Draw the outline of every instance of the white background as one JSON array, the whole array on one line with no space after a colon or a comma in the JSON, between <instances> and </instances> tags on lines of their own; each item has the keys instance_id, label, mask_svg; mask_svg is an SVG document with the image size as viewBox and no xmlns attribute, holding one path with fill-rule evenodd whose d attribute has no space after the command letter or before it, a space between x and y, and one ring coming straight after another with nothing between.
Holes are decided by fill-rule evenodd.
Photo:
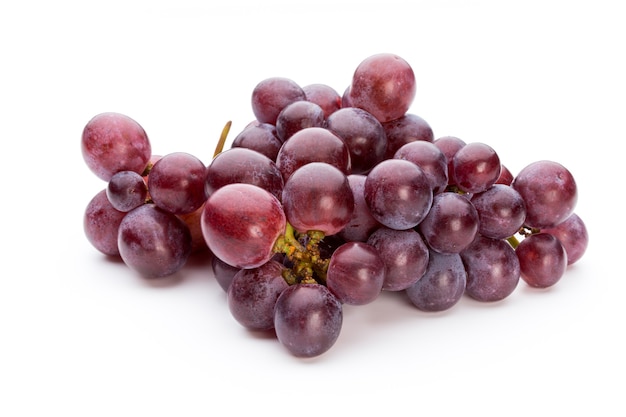
<instances>
[{"instance_id":1,"label":"white background","mask_svg":"<svg viewBox=\"0 0 626 417\"><path fill-rule=\"evenodd\" d=\"M0 6L0 121L2 197L2 265L0 293L0 416L179 416L268 414L277 415L494 415L624 415L626 276L623 265L623 158L625 100L624 13L618 1L342 1L134 1L60 2L12 2ZM303 85L320 81L342 92L359 62L377 52L394 52L409 61L417 76L417 96L410 111L427 119L438 136L455 135L468 142L483 141L497 150L503 162L515 172L536 159L552 159L570 168L580 186L577 213L586 221L591 240L587 253L554 288L540 292L522 284L505 301L485 305L465 298L448 312L433 315L419 312L396 294L385 294L369 306L345 307L342 334L328 353L311 360L295 359L272 338L246 331L230 316L223 292L210 273L208 261L193 261L171 285L149 285L119 262L110 261L90 246L82 231L82 215L87 202L106 185L89 172L80 154L80 136L86 121L102 111L117 111L131 116L147 130L155 153L191 152L209 164L218 135L226 121L233 120L231 139L253 118L249 97L256 83L269 76L286 76Z\"/></svg>"}]
</instances>

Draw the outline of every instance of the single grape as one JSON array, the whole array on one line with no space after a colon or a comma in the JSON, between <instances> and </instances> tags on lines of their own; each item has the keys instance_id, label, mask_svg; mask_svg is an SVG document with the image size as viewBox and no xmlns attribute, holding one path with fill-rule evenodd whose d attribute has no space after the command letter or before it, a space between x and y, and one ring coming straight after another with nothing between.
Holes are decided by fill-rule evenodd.
<instances>
[{"instance_id":1,"label":"single grape","mask_svg":"<svg viewBox=\"0 0 626 417\"><path fill-rule=\"evenodd\" d=\"M161 157L153 166L148 176L148 188L151 199L158 206L167 211L177 214L185 214L193 212L202 206L206 199L205 189L206 167L202 161L193 155L183 152L175 152Z\"/></svg>"},{"instance_id":2,"label":"single grape","mask_svg":"<svg viewBox=\"0 0 626 417\"><path fill-rule=\"evenodd\" d=\"M407 160L416 164L422 169L428 178L432 189L435 194L445 191L448 184L448 166L446 156L440 149L431 142L419 140L421 141L413 141L401 146L393 156L393 158Z\"/></svg>"},{"instance_id":3,"label":"single grape","mask_svg":"<svg viewBox=\"0 0 626 417\"><path fill-rule=\"evenodd\" d=\"M406 60L396 55L387 53L380 53L367 58L358 65L353 75L349 95L349 99L352 106L361 108L369 112L381 122L387 122L402 117L408 110L416 94L416 80L413 70Z\"/></svg>"},{"instance_id":4,"label":"single grape","mask_svg":"<svg viewBox=\"0 0 626 417\"><path fill-rule=\"evenodd\" d=\"M151 144L145 131L134 119L119 113L107 112L96 115L87 123L82 132L81 147L83 158L90 170L100 178L108 182L114 174L120 171L133 171L141 174L146 167L151 155Z\"/></svg>"},{"instance_id":5,"label":"single grape","mask_svg":"<svg viewBox=\"0 0 626 417\"><path fill-rule=\"evenodd\" d=\"M325 128L317 127L313 127L299 130L283 144L277 156L276 163L286 181L297 168L311 162L324 162L332 165L341 170L344 174L349 175L351 171L350 151L347 145L339 136Z\"/></svg>"},{"instance_id":6,"label":"single grape","mask_svg":"<svg viewBox=\"0 0 626 417\"><path fill-rule=\"evenodd\" d=\"M396 230L384 227L381 227L372 233L366 242L375 248L385 264L385 278L382 289L388 291L400 291L409 287L419 280L425 272L429 261L429 252L428 248L420 234L413 229L403 230Z\"/></svg>"},{"instance_id":7,"label":"single grape","mask_svg":"<svg viewBox=\"0 0 626 417\"><path fill-rule=\"evenodd\" d=\"M432 207L418 227L429 247L437 252L446 253L458 253L465 249L474 239L478 231L479 225L479 219L477 211L473 205L465 196L451 192L444 192L434 196Z\"/></svg>"},{"instance_id":8,"label":"single grape","mask_svg":"<svg viewBox=\"0 0 626 417\"><path fill-rule=\"evenodd\" d=\"M113 207L120 211L128 212L146 202L148 192L146 184L142 175L133 171L120 171L113 175L107 185L106 192L107 196Z\"/></svg>"},{"instance_id":9,"label":"single grape","mask_svg":"<svg viewBox=\"0 0 626 417\"><path fill-rule=\"evenodd\" d=\"M408 113L399 118L382 124L387 138L387 149L385 153L385 159L393 158L398 149L407 143L418 141L434 142L434 135L431 126L421 117L415 114Z\"/></svg>"},{"instance_id":10,"label":"single grape","mask_svg":"<svg viewBox=\"0 0 626 417\"><path fill-rule=\"evenodd\" d=\"M341 303L352 305L363 305L373 302L378 296L382 290L383 283L385 279L385 264L375 247L363 242L347 242L335 250L330 259L326 279L326 285Z\"/></svg>"},{"instance_id":11,"label":"single grape","mask_svg":"<svg viewBox=\"0 0 626 417\"><path fill-rule=\"evenodd\" d=\"M477 193L485 190L492 186L500 176L501 170L501 165L500 160L495 150L488 145L480 142L474 142L465 145L456 152L452 161L453 176L456 184L462 191L469 193Z\"/></svg>"},{"instance_id":12,"label":"single grape","mask_svg":"<svg viewBox=\"0 0 626 417\"><path fill-rule=\"evenodd\" d=\"M352 174L362 174L366 173L384 158L387 147L387 139L383 128L381 124L373 115L362 109L354 107L347 107L335 111L327 120L327 128L339 136L347 145L350 152L351 168Z\"/></svg>"},{"instance_id":13,"label":"single grape","mask_svg":"<svg viewBox=\"0 0 626 417\"><path fill-rule=\"evenodd\" d=\"M329 117L332 113L341 108L342 104L342 100L337 91L328 85L319 83L314 83L302 87L305 93L307 100L315 103L321 107L324 113L325 119Z\"/></svg>"},{"instance_id":14,"label":"single grape","mask_svg":"<svg viewBox=\"0 0 626 417\"><path fill-rule=\"evenodd\" d=\"M505 240L493 239L478 235L471 245L464 250L460 254L466 269L467 275L466 294L479 301L486 302L499 301L509 296L516 289L520 276L520 263L513 248Z\"/></svg>"},{"instance_id":15,"label":"single grape","mask_svg":"<svg viewBox=\"0 0 626 417\"><path fill-rule=\"evenodd\" d=\"M433 251L429 251L427 268L421 278L405 290L409 299L418 309L428 312L439 312L447 310L456 305L463 295L465 290L467 275L460 255L456 253L452 254L443 254Z\"/></svg>"},{"instance_id":16,"label":"single grape","mask_svg":"<svg viewBox=\"0 0 626 417\"><path fill-rule=\"evenodd\" d=\"M413 163L402 159L388 159L377 164L369 173L365 182L364 195L365 200L374 218L384 225L392 229L403 230L415 227L424 219L430 210L433 199L433 195L428 178L422 169Z\"/></svg>"},{"instance_id":17,"label":"single grape","mask_svg":"<svg viewBox=\"0 0 626 417\"><path fill-rule=\"evenodd\" d=\"M274 162L282 145L282 142L277 135L275 126L267 123L255 123L244 128L233 140L230 148L238 148L240 147L254 150L266 156Z\"/></svg>"},{"instance_id":18,"label":"single grape","mask_svg":"<svg viewBox=\"0 0 626 417\"><path fill-rule=\"evenodd\" d=\"M589 240L589 235L585 224L581 218L575 212L566 219L566 220L551 228L543 229L541 231L555 236L561 243L566 251L567 254L568 266L578 261L585 254Z\"/></svg>"},{"instance_id":19,"label":"single grape","mask_svg":"<svg viewBox=\"0 0 626 417\"><path fill-rule=\"evenodd\" d=\"M146 278L158 278L171 275L180 270L185 264L191 252L191 237L189 229L184 222L175 215L152 204L144 204L128 213L121 222L118 233L118 245L121 256L126 265Z\"/></svg>"},{"instance_id":20,"label":"single grape","mask_svg":"<svg viewBox=\"0 0 626 417\"><path fill-rule=\"evenodd\" d=\"M554 227L569 217L574 211L578 196L576 183L572 174L562 165L553 161L542 160L531 163L521 170L510 185L518 191L526 203L527 213L525 225L534 228L542 229Z\"/></svg>"},{"instance_id":21,"label":"single grape","mask_svg":"<svg viewBox=\"0 0 626 417\"><path fill-rule=\"evenodd\" d=\"M526 206L524 201L520 194L513 188L509 186L501 184L495 184L485 191L472 196L471 201L478 213L480 221L479 233L485 236L497 239L505 239L514 235L523 226L526 216Z\"/></svg>"},{"instance_id":22,"label":"single grape","mask_svg":"<svg viewBox=\"0 0 626 417\"><path fill-rule=\"evenodd\" d=\"M305 100L301 100L288 104L279 114L276 121L276 131L279 139L284 142L292 136L298 131L306 128L315 127L325 127L325 119L323 109L315 103Z\"/></svg>"},{"instance_id":23,"label":"single grape","mask_svg":"<svg viewBox=\"0 0 626 417\"><path fill-rule=\"evenodd\" d=\"M282 201L285 214L288 221L298 232L305 233L309 231L320 231L327 235L334 235L343 229L351 220L354 208L354 197L346 175L337 168L324 162L312 162L298 168L289 178L286 182L283 190Z\"/></svg>"},{"instance_id":24,"label":"single grape","mask_svg":"<svg viewBox=\"0 0 626 417\"><path fill-rule=\"evenodd\" d=\"M254 268L266 263L273 255L273 248L277 238L285 232L286 220L280 201L273 195L267 191L255 185L242 183L234 183L225 185L217 190L207 199L201 220L202 231L207 244L212 253L226 263L237 268Z\"/></svg>"},{"instance_id":25,"label":"single grape","mask_svg":"<svg viewBox=\"0 0 626 417\"><path fill-rule=\"evenodd\" d=\"M306 100L306 95L302 88L294 81L290 79L282 77L270 77L259 82L253 90L251 101L253 113L259 122L275 125L279 114L286 106L296 101Z\"/></svg>"},{"instance_id":26,"label":"single grape","mask_svg":"<svg viewBox=\"0 0 626 417\"><path fill-rule=\"evenodd\" d=\"M232 148L222 152L216 156L208 166L206 172L206 179L205 186L206 194L210 196L218 189L226 184L239 183L245 183L255 185L264 189L280 200L284 184L282 174L275 162L266 156L254 150L240 147L241 148Z\"/></svg>"},{"instance_id":27,"label":"single grape","mask_svg":"<svg viewBox=\"0 0 626 417\"><path fill-rule=\"evenodd\" d=\"M87 205L83 217L83 228L87 239L96 249L106 255L113 256L118 256L119 252L117 240L119 226L126 213L115 209L107 197L105 188L94 196Z\"/></svg>"},{"instance_id":28,"label":"single grape","mask_svg":"<svg viewBox=\"0 0 626 417\"><path fill-rule=\"evenodd\" d=\"M352 216L347 225L338 233L340 237L347 241L360 241L365 242L373 231L382 226L372 215L364 197L364 190L366 175L358 174L350 174L347 178L354 197L354 208Z\"/></svg>"},{"instance_id":29,"label":"single grape","mask_svg":"<svg viewBox=\"0 0 626 417\"><path fill-rule=\"evenodd\" d=\"M297 357L309 358L318 356L326 352L334 345L338 338L341 330L343 319L342 305L326 286L319 284L294 284L285 289L277 299L274 314L274 326L278 340L290 353Z\"/></svg>"},{"instance_id":30,"label":"single grape","mask_svg":"<svg viewBox=\"0 0 626 417\"><path fill-rule=\"evenodd\" d=\"M519 260L521 271L521 277L529 286L537 288L547 288L553 286L561 279L565 272L567 267L567 254L561 242L553 235L546 233L537 233L526 237L520 242L515 251Z\"/></svg>"},{"instance_id":31,"label":"single grape","mask_svg":"<svg viewBox=\"0 0 626 417\"><path fill-rule=\"evenodd\" d=\"M282 276L283 265L271 259L266 263L256 268L248 269L242 269L234 275L227 292L227 300L229 309L234 318L243 326L251 330L271 330L274 326L274 309L278 296L289 286Z\"/></svg>"},{"instance_id":32,"label":"single grape","mask_svg":"<svg viewBox=\"0 0 626 417\"><path fill-rule=\"evenodd\" d=\"M216 256L211 256L211 269L216 280L222 289L227 292L231 284L234 277L241 269L241 268L234 267L226 263Z\"/></svg>"},{"instance_id":33,"label":"single grape","mask_svg":"<svg viewBox=\"0 0 626 417\"><path fill-rule=\"evenodd\" d=\"M456 184L456 181L454 177L453 160L454 156L458 151L460 149L466 145L466 142L459 138L454 136L443 136L433 141L433 144L439 148L444 154L448 162L448 184L451 185Z\"/></svg>"}]
</instances>

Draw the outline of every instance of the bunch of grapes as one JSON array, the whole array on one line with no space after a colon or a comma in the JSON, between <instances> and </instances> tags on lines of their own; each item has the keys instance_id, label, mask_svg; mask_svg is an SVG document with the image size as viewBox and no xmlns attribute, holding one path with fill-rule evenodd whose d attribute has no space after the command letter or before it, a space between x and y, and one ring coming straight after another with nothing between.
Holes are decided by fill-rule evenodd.
<instances>
[{"instance_id":1,"label":"bunch of grapes","mask_svg":"<svg viewBox=\"0 0 626 417\"><path fill-rule=\"evenodd\" d=\"M555 286L570 265L582 258L588 243L588 233L582 220L574 211L579 193L573 176L563 165L550 160L535 161L513 176L490 145L449 136L435 138L427 121L409 111L416 92L416 78L410 65L399 56L386 53L370 56L359 64L343 94L325 84L299 85L289 78L275 77L260 81L252 91L251 104L255 118L233 140L229 149L223 149L228 128L223 133L217 150L208 166L188 153L153 156L147 135L138 123L124 115L112 113L99 114L86 124L82 138L83 157L91 170L108 184L94 197L85 210L84 227L88 239L100 252L120 258L145 278L167 277L182 268L193 251L207 252L215 278L226 293L227 305L235 320L248 329L274 331L279 342L296 357L315 357L331 349L342 328L342 305L369 305L384 291L403 291L416 308L433 313L450 309L465 295L483 302L499 301L512 294L521 279L534 288Z\"/></svg>"}]
</instances>

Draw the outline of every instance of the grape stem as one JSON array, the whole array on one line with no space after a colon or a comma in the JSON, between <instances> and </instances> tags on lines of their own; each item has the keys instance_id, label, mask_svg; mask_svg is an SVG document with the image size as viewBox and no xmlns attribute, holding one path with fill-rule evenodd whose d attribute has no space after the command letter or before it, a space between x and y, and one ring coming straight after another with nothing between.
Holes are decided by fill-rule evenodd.
<instances>
[{"instance_id":1,"label":"grape stem","mask_svg":"<svg viewBox=\"0 0 626 417\"><path fill-rule=\"evenodd\" d=\"M523 238L527 237L533 234L536 234L541 232L541 230L537 228L531 228L523 225L517 233ZM520 242L520 238L519 240L515 235L506 239L511 246L515 249L516 249Z\"/></svg>"},{"instance_id":2,"label":"grape stem","mask_svg":"<svg viewBox=\"0 0 626 417\"><path fill-rule=\"evenodd\" d=\"M223 128L219 139L214 152L213 158L214 158L222 152L224 148L225 142L231 127L232 123L232 121L228 121Z\"/></svg>"},{"instance_id":3,"label":"grape stem","mask_svg":"<svg viewBox=\"0 0 626 417\"><path fill-rule=\"evenodd\" d=\"M291 224L287 223L284 234L277 239L273 249L274 253L279 253L285 255L288 267L283 270L283 277L290 286L297 283L314 283L325 284L329 260L322 257L320 253L319 245L324 237L324 233L319 231L309 231L306 233L300 233L295 230Z\"/></svg>"}]
</instances>

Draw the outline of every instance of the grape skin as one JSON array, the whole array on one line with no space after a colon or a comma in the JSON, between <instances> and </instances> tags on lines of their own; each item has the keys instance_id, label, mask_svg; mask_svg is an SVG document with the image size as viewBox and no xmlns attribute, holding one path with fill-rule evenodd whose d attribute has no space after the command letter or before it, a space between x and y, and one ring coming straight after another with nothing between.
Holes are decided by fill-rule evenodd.
<instances>
[{"instance_id":1,"label":"grape skin","mask_svg":"<svg viewBox=\"0 0 626 417\"><path fill-rule=\"evenodd\" d=\"M121 256L126 265L148 279L164 277L175 273L184 266L191 252L191 234L186 224L175 215L160 208L153 204L145 204L128 213L120 224L118 232L118 245Z\"/></svg>"},{"instance_id":2,"label":"grape skin","mask_svg":"<svg viewBox=\"0 0 626 417\"><path fill-rule=\"evenodd\" d=\"M283 77L270 77L258 83L253 90L251 99L252 109L255 116L259 122L275 125L279 114L286 106L296 101L306 100L306 96L304 90L293 80Z\"/></svg>"},{"instance_id":3,"label":"grape skin","mask_svg":"<svg viewBox=\"0 0 626 417\"><path fill-rule=\"evenodd\" d=\"M285 289L277 299L274 314L274 326L278 340L290 353L297 357L310 358L318 356L328 351L335 343L340 335L343 319L343 312L342 305L326 286L319 284L294 284Z\"/></svg>"},{"instance_id":4,"label":"grape skin","mask_svg":"<svg viewBox=\"0 0 626 417\"><path fill-rule=\"evenodd\" d=\"M452 160L453 177L456 185L463 191L467 193L476 193L484 191L493 185L499 178L501 171L501 163L497 154L493 148L481 142L473 142L465 145L456 152Z\"/></svg>"},{"instance_id":5,"label":"grape skin","mask_svg":"<svg viewBox=\"0 0 626 417\"><path fill-rule=\"evenodd\" d=\"M353 213L350 220L346 226L338 233L340 237L347 241L367 241L372 232L382 226L372 215L364 197L364 190L366 175L360 174L352 174L347 177L351 189L353 193L355 203Z\"/></svg>"},{"instance_id":6,"label":"grape skin","mask_svg":"<svg viewBox=\"0 0 626 417\"><path fill-rule=\"evenodd\" d=\"M315 83L302 87L308 101L314 102L322 108L324 114L324 118L326 119L334 112L342 107L342 101L341 97L335 89L325 84Z\"/></svg>"},{"instance_id":7,"label":"grape skin","mask_svg":"<svg viewBox=\"0 0 626 417\"><path fill-rule=\"evenodd\" d=\"M589 234L585 224L581 218L574 212L568 219L551 228L543 229L541 231L555 236L561 243L566 251L567 255L568 265L576 263L585 253L589 242Z\"/></svg>"},{"instance_id":8,"label":"grape skin","mask_svg":"<svg viewBox=\"0 0 626 417\"><path fill-rule=\"evenodd\" d=\"M113 256L119 256L119 251L117 242L119 226L126 213L115 209L109 200L106 194L106 189L103 189L94 196L87 205L84 212L83 221L83 228L87 239L96 249L106 255Z\"/></svg>"},{"instance_id":9,"label":"grape skin","mask_svg":"<svg viewBox=\"0 0 626 417\"><path fill-rule=\"evenodd\" d=\"M431 142L423 141L412 141L400 147L393 156L393 158L407 160L416 164L422 169L428 178L434 195L444 191L448 184L448 163L446 157L442 151Z\"/></svg>"},{"instance_id":10,"label":"grape skin","mask_svg":"<svg viewBox=\"0 0 626 417\"><path fill-rule=\"evenodd\" d=\"M479 233L485 236L497 239L505 239L512 236L523 226L526 216L526 206L524 201L520 194L513 188L509 186L501 184L495 184L487 190L472 196L471 201L478 213L480 221Z\"/></svg>"},{"instance_id":11,"label":"grape skin","mask_svg":"<svg viewBox=\"0 0 626 417\"><path fill-rule=\"evenodd\" d=\"M522 240L515 250L520 263L522 279L531 287L540 288L547 288L553 286L561 279L565 272L567 267L567 254L564 248L558 239L553 235L546 233L537 233L529 236Z\"/></svg>"},{"instance_id":12,"label":"grape skin","mask_svg":"<svg viewBox=\"0 0 626 417\"><path fill-rule=\"evenodd\" d=\"M276 129L274 125L263 123L255 123L244 128L233 140L230 148L238 148L240 147L254 150L266 156L273 161L275 161L282 144L276 133Z\"/></svg>"},{"instance_id":13,"label":"grape skin","mask_svg":"<svg viewBox=\"0 0 626 417\"><path fill-rule=\"evenodd\" d=\"M120 171L112 176L107 186L106 191L107 197L115 209L124 212L128 212L142 204L145 203L148 192L146 183L141 175L133 171Z\"/></svg>"},{"instance_id":14,"label":"grape skin","mask_svg":"<svg viewBox=\"0 0 626 417\"><path fill-rule=\"evenodd\" d=\"M387 140L387 149L385 153L385 159L393 158L398 149L407 143L417 141L434 142L434 135L431 126L421 117L415 114L408 113L399 118L382 124Z\"/></svg>"},{"instance_id":15,"label":"grape skin","mask_svg":"<svg viewBox=\"0 0 626 417\"><path fill-rule=\"evenodd\" d=\"M287 105L278 115L276 123L276 132L278 137L283 143L300 130L312 127L325 127L325 118L323 109L318 105L312 102L305 100L300 100Z\"/></svg>"},{"instance_id":16,"label":"grape skin","mask_svg":"<svg viewBox=\"0 0 626 417\"><path fill-rule=\"evenodd\" d=\"M241 269L241 268L234 267L226 263L216 256L211 256L211 269L216 280L222 289L226 292L230 286L234 277Z\"/></svg>"}]
</instances>

